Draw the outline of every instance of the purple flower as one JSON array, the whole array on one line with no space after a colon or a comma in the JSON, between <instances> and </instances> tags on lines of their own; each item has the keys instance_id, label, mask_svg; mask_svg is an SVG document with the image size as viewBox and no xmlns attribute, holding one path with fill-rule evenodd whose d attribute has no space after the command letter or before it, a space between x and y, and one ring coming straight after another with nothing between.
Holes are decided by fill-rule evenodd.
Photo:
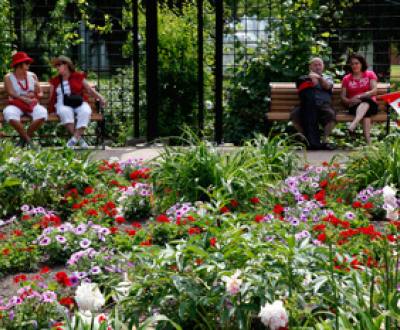
<instances>
[{"instance_id":1,"label":"purple flower","mask_svg":"<svg viewBox=\"0 0 400 330\"><path fill-rule=\"evenodd\" d=\"M79 284L79 280L78 276L74 275L73 275L69 277L71 285L72 286L74 287L75 286Z\"/></svg>"},{"instance_id":2,"label":"purple flower","mask_svg":"<svg viewBox=\"0 0 400 330\"><path fill-rule=\"evenodd\" d=\"M299 220L295 218L293 218L290 222L291 225L294 226L298 226L299 224Z\"/></svg>"},{"instance_id":3,"label":"purple flower","mask_svg":"<svg viewBox=\"0 0 400 330\"><path fill-rule=\"evenodd\" d=\"M42 246L46 246L50 244L51 243L51 239L48 237L47 236L43 237L39 242L39 245Z\"/></svg>"},{"instance_id":4,"label":"purple flower","mask_svg":"<svg viewBox=\"0 0 400 330\"><path fill-rule=\"evenodd\" d=\"M346 212L345 215L345 217L350 220L353 220L355 218L355 214L354 213L349 211L350 212Z\"/></svg>"},{"instance_id":5,"label":"purple flower","mask_svg":"<svg viewBox=\"0 0 400 330\"><path fill-rule=\"evenodd\" d=\"M88 227L84 224L81 224L75 228L74 232L76 235L80 235L86 232L87 228Z\"/></svg>"},{"instance_id":6,"label":"purple flower","mask_svg":"<svg viewBox=\"0 0 400 330\"><path fill-rule=\"evenodd\" d=\"M84 249L88 248L90 246L91 242L89 239L85 238L81 240L80 243L80 247Z\"/></svg>"},{"instance_id":7,"label":"purple flower","mask_svg":"<svg viewBox=\"0 0 400 330\"><path fill-rule=\"evenodd\" d=\"M47 303L51 303L55 301L56 301L57 297L57 295L52 291L47 291L42 294L42 296L43 302Z\"/></svg>"},{"instance_id":8,"label":"purple flower","mask_svg":"<svg viewBox=\"0 0 400 330\"><path fill-rule=\"evenodd\" d=\"M9 314L9 319L12 321L13 320L15 315L13 310L11 310Z\"/></svg>"},{"instance_id":9,"label":"purple flower","mask_svg":"<svg viewBox=\"0 0 400 330\"><path fill-rule=\"evenodd\" d=\"M58 235L55 236L55 237L57 241L61 244L63 244L67 242L67 240L64 236Z\"/></svg>"},{"instance_id":10,"label":"purple flower","mask_svg":"<svg viewBox=\"0 0 400 330\"><path fill-rule=\"evenodd\" d=\"M274 237L272 236L266 236L265 239L265 241L270 242L274 241Z\"/></svg>"},{"instance_id":11,"label":"purple flower","mask_svg":"<svg viewBox=\"0 0 400 330\"><path fill-rule=\"evenodd\" d=\"M20 208L22 212L26 212L30 210L30 206L25 204L26 205L21 206L21 208Z\"/></svg>"},{"instance_id":12,"label":"purple flower","mask_svg":"<svg viewBox=\"0 0 400 330\"><path fill-rule=\"evenodd\" d=\"M91 268L90 273L93 275L97 275L101 273L102 273L101 268L99 266L95 266Z\"/></svg>"},{"instance_id":13,"label":"purple flower","mask_svg":"<svg viewBox=\"0 0 400 330\"><path fill-rule=\"evenodd\" d=\"M87 272L78 272L77 276L79 279L83 279L87 277L88 273L87 275Z\"/></svg>"}]
</instances>

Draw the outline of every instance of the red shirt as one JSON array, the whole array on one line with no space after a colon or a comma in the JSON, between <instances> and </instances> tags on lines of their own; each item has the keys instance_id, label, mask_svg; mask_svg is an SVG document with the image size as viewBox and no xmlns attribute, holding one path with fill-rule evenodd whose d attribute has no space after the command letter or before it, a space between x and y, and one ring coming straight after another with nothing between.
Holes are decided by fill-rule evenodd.
<instances>
[{"instance_id":1,"label":"red shirt","mask_svg":"<svg viewBox=\"0 0 400 330\"><path fill-rule=\"evenodd\" d=\"M357 79L353 77L352 73L348 74L343 78L342 83L342 88L346 88L346 97L350 98L350 99L356 96L371 90L371 80L378 81L376 74L372 71L368 71L363 72L361 78L357 78ZM376 96L371 97L376 103Z\"/></svg>"},{"instance_id":2,"label":"red shirt","mask_svg":"<svg viewBox=\"0 0 400 330\"><path fill-rule=\"evenodd\" d=\"M81 95L83 97L84 101L85 101L89 100L84 90L83 81L86 77L85 73L79 72L72 72L68 80L71 90L71 94ZM48 109L49 113L55 112L56 95L55 91L60 83L60 76L56 76L52 78L51 78L49 82L54 88L54 92L50 100Z\"/></svg>"}]
</instances>

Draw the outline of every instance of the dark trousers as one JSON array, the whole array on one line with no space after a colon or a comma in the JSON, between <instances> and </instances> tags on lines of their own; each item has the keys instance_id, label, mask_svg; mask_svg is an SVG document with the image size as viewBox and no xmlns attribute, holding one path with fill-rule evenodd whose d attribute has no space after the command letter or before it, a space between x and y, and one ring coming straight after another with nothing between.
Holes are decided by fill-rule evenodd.
<instances>
[{"instance_id":1,"label":"dark trousers","mask_svg":"<svg viewBox=\"0 0 400 330\"><path fill-rule=\"evenodd\" d=\"M299 95L300 99L300 105L301 109L300 114L301 124L303 128L305 136L308 142L310 147L314 147L316 148L321 147L319 126L318 123L318 107L315 102L314 89L312 88L308 88L301 91Z\"/></svg>"}]
</instances>

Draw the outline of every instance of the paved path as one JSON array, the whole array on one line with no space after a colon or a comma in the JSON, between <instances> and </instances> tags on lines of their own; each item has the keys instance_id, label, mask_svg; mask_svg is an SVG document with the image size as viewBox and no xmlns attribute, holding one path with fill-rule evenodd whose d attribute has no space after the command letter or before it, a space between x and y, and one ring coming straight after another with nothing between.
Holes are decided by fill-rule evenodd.
<instances>
[{"instance_id":1,"label":"paved path","mask_svg":"<svg viewBox=\"0 0 400 330\"><path fill-rule=\"evenodd\" d=\"M98 160L103 159L108 159L112 157L116 157L122 160L126 160L132 158L137 159L150 160L158 156L163 149L160 147L152 147L144 148L130 147L128 148L108 148L105 150L97 150L93 152L91 157ZM344 162L351 151L345 150L336 150L334 151L300 151L297 153L301 156L305 163L309 163L313 165L319 165L325 161L329 162L334 157L340 162ZM222 150L227 151L231 150L236 147L220 147Z\"/></svg>"}]
</instances>

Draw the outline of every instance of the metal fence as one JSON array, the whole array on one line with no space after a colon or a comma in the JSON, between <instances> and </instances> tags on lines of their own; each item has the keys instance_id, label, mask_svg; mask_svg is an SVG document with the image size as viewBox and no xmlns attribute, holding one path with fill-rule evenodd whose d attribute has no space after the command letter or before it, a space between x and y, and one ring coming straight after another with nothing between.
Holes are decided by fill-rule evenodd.
<instances>
[{"instance_id":1,"label":"metal fence","mask_svg":"<svg viewBox=\"0 0 400 330\"><path fill-rule=\"evenodd\" d=\"M48 21L59 2L55 1L11 1L12 11L10 26L15 34L13 44L15 49L27 51L36 60L31 69L38 73L40 80L49 79L49 59L62 51L71 56L83 70L92 73L91 78L96 80L100 90L109 100L105 121L111 139L120 134L118 125L111 125L117 121L124 123L130 129L125 133L136 138L144 136L148 142L159 137L159 108L162 101L159 97L160 84L158 72L159 54L157 15L160 2L176 11L181 9L185 1L132 0L130 7L125 1L94 1L88 10L92 24L103 24L104 15L108 15L113 26L112 33L100 33L90 29L82 22L79 10L73 1L69 2L63 16L67 22L74 22L71 26L49 27ZM229 111L225 102L226 90L237 73L254 58L268 54L270 40L277 37L276 25L285 25L285 1L263 0L191 0L197 11L196 21L197 37L197 66L193 68L197 75L197 82L192 94L197 101L192 111L196 119L196 129L201 133L212 110L214 138L217 143L223 142L224 112ZM325 38L331 50L329 58L330 63L341 63L350 50L361 51L382 80L388 80L397 74L397 67L400 63L398 48L400 44L400 1L386 0L378 1L362 0L350 8L344 10L339 24L326 16L326 25L317 27L314 35L329 32L329 36ZM212 71L211 92L212 109L205 108L205 79L204 72ZM61 44L65 33L77 33L81 40L68 49L63 49ZM205 61L206 45L212 45L213 59L212 63ZM334 6L335 1L314 1L320 6ZM212 30L210 39L204 35L205 27ZM128 11L131 24L122 23ZM123 49L128 45L133 50L127 53ZM62 35L58 39L53 36L58 33ZM299 20L306 16L299 16Z\"/></svg>"}]
</instances>

